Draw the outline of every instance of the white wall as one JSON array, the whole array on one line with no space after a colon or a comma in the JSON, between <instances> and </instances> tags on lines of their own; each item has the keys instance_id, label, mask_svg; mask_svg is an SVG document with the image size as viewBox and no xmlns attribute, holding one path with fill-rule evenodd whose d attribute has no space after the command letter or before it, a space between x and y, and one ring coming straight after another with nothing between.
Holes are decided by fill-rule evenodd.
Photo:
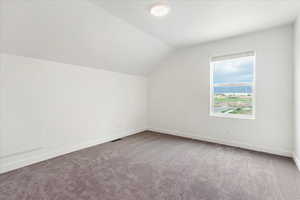
<instances>
[{"instance_id":1,"label":"white wall","mask_svg":"<svg viewBox=\"0 0 300 200\"><path fill-rule=\"evenodd\" d=\"M147 121L147 80L143 77L78 66L59 63L5 54L1 54L1 106L0 165L0 172L6 171L85 147L114 139L145 130Z\"/></svg>"},{"instance_id":2,"label":"white wall","mask_svg":"<svg viewBox=\"0 0 300 200\"><path fill-rule=\"evenodd\" d=\"M155 67L157 62L170 52L170 48L161 41L129 24L123 20L112 15L106 11L97 4L89 0L52 0L48 1L34 0L0 0L0 52L5 53L55 61L58 62L110 70L132 74L145 75Z\"/></svg>"},{"instance_id":3,"label":"white wall","mask_svg":"<svg viewBox=\"0 0 300 200\"><path fill-rule=\"evenodd\" d=\"M298 18L295 22L294 29L294 48L294 98L294 106L295 104L294 113L294 118L295 138L294 143L295 147L294 156L295 161L297 164L300 171L300 20L298 16Z\"/></svg>"},{"instance_id":4,"label":"white wall","mask_svg":"<svg viewBox=\"0 0 300 200\"><path fill-rule=\"evenodd\" d=\"M261 32L249 34L224 40L217 41L178 51L161 64L162 67L155 71L149 78L149 125L152 130L222 143L283 155L291 156L293 148L293 78L293 27L290 25L285 26ZM210 77L209 56L224 55L233 53L249 51L250 50L256 51L256 120L251 120L233 119L213 117L209 116L210 85Z\"/></svg>"}]
</instances>

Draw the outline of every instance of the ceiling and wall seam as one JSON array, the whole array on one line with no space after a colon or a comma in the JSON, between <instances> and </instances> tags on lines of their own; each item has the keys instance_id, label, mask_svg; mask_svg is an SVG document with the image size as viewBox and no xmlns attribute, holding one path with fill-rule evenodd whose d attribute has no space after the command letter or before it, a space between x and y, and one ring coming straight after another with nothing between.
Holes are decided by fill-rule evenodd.
<instances>
[{"instance_id":1,"label":"ceiling and wall seam","mask_svg":"<svg viewBox=\"0 0 300 200\"><path fill-rule=\"evenodd\" d=\"M114 14L114 13L107 9L96 0L88 0L92 3L95 4L100 7L109 14L121 20L125 23L131 26L144 33L161 42L167 46L172 49L173 49L177 48L173 45L161 39L161 38L154 34L150 32L144 30L127 20Z\"/></svg>"},{"instance_id":2,"label":"ceiling and wall seam","mask_svg":"<svg viewBox=\"0 0 300 200\"><path fill-rule=\"evenodd\" d=\"M0 49L2 53L22 56L70 64L96 68L130 74L146 76L152 69L156 67L158 62L171 52L172 48L155 37L146 33L120 18L108 12L100 6L94 4L88 0L68 0L45 2L41 2L37 0L26 1L10 0L1 0L1 12Z\"/></svg>"}]
</instances>

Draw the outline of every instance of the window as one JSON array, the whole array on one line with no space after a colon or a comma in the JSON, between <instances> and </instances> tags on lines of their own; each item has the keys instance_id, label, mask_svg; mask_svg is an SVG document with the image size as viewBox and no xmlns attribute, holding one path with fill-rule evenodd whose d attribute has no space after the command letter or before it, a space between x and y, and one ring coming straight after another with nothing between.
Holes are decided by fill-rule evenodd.
<instances>
[{"instance_id":1,"label":"window","mask_svg":"<svg viewBox=\"0 0 300 200\"><path fill-rule=\"evenodd\" d=\"M210 64L211 69L211 79L210 116L228 117L230 118L255 119L255 52L246 52L243 53L225 56L213 57Z\"/></svg>"}]
</instances>

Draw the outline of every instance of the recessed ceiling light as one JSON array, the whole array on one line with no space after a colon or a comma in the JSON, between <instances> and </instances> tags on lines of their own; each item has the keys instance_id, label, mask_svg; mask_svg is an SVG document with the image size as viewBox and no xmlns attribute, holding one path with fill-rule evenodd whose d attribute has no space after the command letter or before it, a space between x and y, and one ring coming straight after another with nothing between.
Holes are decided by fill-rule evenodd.
<instances>
[{"instance_id":1,"label":"recessed ceiling light","mask_svg":"<svg viewBox=\"0 0 300 200\"><path fill-rule=\"evenodd\" d=\"M158 17L162 17L167 15L170 11L171 8L170 8L169 4L165 3L156 3L158 4L154 4L150 9L151 16L152 15Z\"/></svg>"}]
</instances>

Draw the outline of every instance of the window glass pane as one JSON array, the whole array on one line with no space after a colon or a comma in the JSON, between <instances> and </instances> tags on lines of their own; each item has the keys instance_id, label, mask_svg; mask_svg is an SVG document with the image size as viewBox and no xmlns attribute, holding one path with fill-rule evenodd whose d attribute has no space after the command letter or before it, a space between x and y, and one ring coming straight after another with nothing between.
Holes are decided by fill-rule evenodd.
<instances>
[{"instance_id":1,"label":"window glass pane","mask_svg":"<svg viewBox=\"0 0 300 200\"><path fill-rule=\"evenodd\" d=\"M230 117L234 115L239 116L246 116L252 117L254 114L254 82L253 84L254 76L254 56L245 56L241 57L232 59L213 61L211 66L213 69L212 84L211 112L214 114L226 116Z\"/></svg>"}]
</instances>

